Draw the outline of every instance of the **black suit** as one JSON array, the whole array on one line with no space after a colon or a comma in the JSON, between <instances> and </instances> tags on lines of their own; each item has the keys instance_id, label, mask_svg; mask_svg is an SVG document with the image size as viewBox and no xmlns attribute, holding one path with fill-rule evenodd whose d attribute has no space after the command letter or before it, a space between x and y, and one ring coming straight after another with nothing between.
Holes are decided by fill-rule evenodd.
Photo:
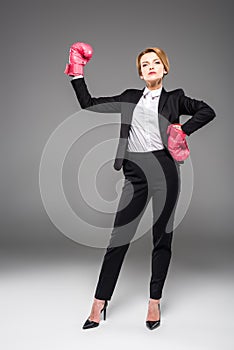
<instances>
[{"instance_id":1,"label":"black suit","mask_svg":"<svg viewBox=\"0 0 234 350\"><path fill-rule=\"evenodd\" d=\"M125 180L116 215L109 245L106 251L100 273L95 295L96 299L110 300L116 284L123 260L143 214L150 199L152 198L153 214L153 243L154 247L152 253L152 274L150 284L150 298L161 299L162 291L166 277L171 257L171 245L172 241L174 216L180 189L180 169L178 163L174 161L167 149L167 136L166 131L169 124L179 122L179 115L193 115L182 127L184 132L189 135L209 122L215 117L215 111L204 102L186 97L182 89L178 89L168 92L163 88L159 100L158 117L161 136L165 149L151 152L127 152L127 143L134 109L143 94L143 90L129 89L118 95L110 97L101 97L97 98L91 97L83 78L71 80L81 107L98 112L121 113L121 125L119 142L114 167L117 171L123 167Z\"/></svg>"}]
</instances>

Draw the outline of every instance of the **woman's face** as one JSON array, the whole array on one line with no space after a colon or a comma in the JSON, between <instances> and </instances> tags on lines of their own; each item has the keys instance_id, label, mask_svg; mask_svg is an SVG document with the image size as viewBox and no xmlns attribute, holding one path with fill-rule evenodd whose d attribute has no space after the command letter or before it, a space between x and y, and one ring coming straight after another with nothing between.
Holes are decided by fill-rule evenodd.
<instances>
[{"instance_id":1,"label":"woman's face","mask_svg":"<svg viewBox=\"0 0 234 350\"><path fill-rule=\"evenodd\" d=\"M150 84L158 82L162 82L163 75L167 72L164 68L163 64L155 52L150 52L145 54L141 57L141 58L140 62L142 75L141 74L140 78L145 80L146 82Z\"/></svg>"}]
</instances>

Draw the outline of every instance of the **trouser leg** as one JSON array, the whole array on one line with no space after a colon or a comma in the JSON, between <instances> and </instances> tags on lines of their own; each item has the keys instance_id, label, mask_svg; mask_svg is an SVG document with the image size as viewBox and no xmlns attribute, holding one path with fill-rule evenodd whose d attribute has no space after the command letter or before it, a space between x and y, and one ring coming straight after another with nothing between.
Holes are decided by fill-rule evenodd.
<instances>
[{"instance_id":1,"label":"trouser leg","mask_svg":"<svg viewBox=\"0 0 234 350\"><path fill-rule=\"evenodd\" d=\"M150 298L155 299L160 299L162 296L162 292L168 271L172 253L171 247L172 243L174 218L175 212L180 190L180 175L178 165L175 164L174 161L167 157L163 157L159 159L165 176L164 184L159 191L157 188L153 193L152 197L153 213L153 239L152 262L151 268L152 272L150 283Z\"/></svg>"},{"instance_id":2,"label":"trouser leg","mask_svg":"<svg viewBox=\"0 0 234 350\"><path fill-rule=\"evenodd\" d=\"M103 300L110 300L114 290L121 268L124 258L129 246L129 244L123 246L110 248L108 247L104 256L103 260L95 293L95 298Z\"/></svg>"},{"instance_id":3,"label":"trouser leg","mask_svg":"<svg viewBox=\"0 0 234 350\"><path fill-rule=\"evenodd\" d=\"M106 250L103 260L95 293L95 298L105 300L110 300L117 282L121 267L126 253L129 247L131 239L133 238L141 218L147 206L149 200L148 193L148 188L147 181L144 177L139 168L138 168L133 164L128 163L128 168L125 169L125 181L119 203L109 244Z\"/></svg>"}]
</instances>

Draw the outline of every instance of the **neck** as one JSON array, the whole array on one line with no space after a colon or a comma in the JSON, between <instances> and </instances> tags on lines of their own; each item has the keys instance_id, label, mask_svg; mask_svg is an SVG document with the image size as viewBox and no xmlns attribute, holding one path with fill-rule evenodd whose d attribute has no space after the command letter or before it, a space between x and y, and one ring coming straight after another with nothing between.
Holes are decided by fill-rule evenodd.
<instances>
[{"instance_id":1,"label":"neck","mask_svg":"<svg viewBox=\"0 0 234 350\"><path fill-rule=\"evenodd\" d=\"M149 81L151 82L147 81L146 84L147 88L150 90L154 90L158 89L162 87L162 79L161 79L154 81Z\"/></svg>"}]
</instances>

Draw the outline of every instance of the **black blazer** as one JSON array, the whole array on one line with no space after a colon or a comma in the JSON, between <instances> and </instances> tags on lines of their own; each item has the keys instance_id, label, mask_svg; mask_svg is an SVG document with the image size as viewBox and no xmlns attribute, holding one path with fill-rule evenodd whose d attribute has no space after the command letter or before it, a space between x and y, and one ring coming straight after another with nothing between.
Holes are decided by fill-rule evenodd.
<instances>
[{"instance_id":1,"label":"black blazer","mask_svg":"<svg viewBox=\"0 0 234 350\"><path fill-rule=\"evenodd\" d=\"M127 147L128 138L132 120L133 110L143 94L144 88L142 90L136 89L128 89L121 93L121 94L109 97L100 97L96 98L91 96L86 85L84 78L72 79L71 83L74 89L81 108L103 113L121 113L121 123L119 141L114 166L115 170L120 170L122 167ZM166 132L168 125L175 123L180 123L179 119L180 115L191 115L192 117L182 125L182 130L188 135L189 135L208 123L216 116L214 110L203 101L193 99L189 97L185 96L183 89L180 88L172 91L166 91L163 86L159 101L158 111L159 117L159 127L162 141L166 150L167 150L168 136Z\"/></svg>"}]
</instances>

